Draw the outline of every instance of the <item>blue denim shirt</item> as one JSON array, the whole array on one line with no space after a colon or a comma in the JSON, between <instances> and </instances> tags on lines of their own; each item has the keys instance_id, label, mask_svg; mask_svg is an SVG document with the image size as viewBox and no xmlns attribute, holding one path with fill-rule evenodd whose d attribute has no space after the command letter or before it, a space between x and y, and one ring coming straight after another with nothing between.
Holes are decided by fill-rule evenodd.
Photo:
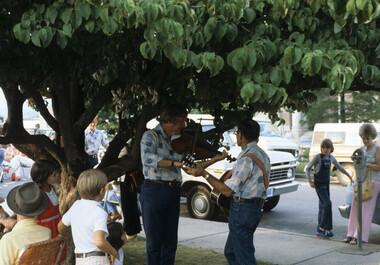
<instances>
[{"instance_id":1,"label":"blue denim shirt","mask_svg":"<svg viewBox=\"0 0 380 265\"><path fill-rule=\"evenodd\" d=\"M140 144L141 146L141 155L143 167L143 172L146 179L160 180L171 181L182 181L181 171L180 168L174 167L158 167L157 163L163 159L177 160L181 160L181 155L174 151L171 145L171 140L167 136L163 130L161 123L153 129L149 130L144 133ZM172 139L177 137L179 136L173 136Z\"/></svg>"},{"instance_id":2,"label":"blue denim shirt","mask_svg":"<svg viewBox=\"0 0 380 265\"><path fill-rule=\"evenodd\" d=\"M269 158L265 152L259 147L258 147L256 142L251 142L243 149L237 158L237 160L233 167L232 172L231 178L224 183L231 189L235 192L234 196L239 196L239 197L248 199L251 198L266 198L266 192L264 182L264 174L255 162L249 157L243 155L250 153L254 155L264 164L268 179L269 178L270 172L270 162Z\"/></svg>"}]
</instances>

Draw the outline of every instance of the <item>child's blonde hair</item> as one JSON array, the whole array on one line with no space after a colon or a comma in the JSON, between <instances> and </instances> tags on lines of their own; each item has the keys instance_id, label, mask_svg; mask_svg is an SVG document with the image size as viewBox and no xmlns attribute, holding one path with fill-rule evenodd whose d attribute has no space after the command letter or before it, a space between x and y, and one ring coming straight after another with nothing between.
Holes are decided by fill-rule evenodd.
<instances>
[{"instance_id":1,"label":"child's blonde hair","mask_svg":"<svg viewBox=\"0 0 380 265\"><path fill-rule=\"evenodd\" d=\"M330 149L331 149L331 154L334 150L333 142L329 139L328 138L324 139L321 143L321 151L323 147Z\"/></svg>"},{"instance_id":2,"label":"child's blonde hair","mask_svg":"<svg viewBox=\"0 0 380 265\"><path fill-rule=\"evenodd\" d=\"M77 189L81 198L84 199L92 200L99 196L102 188L106 188L105 187L107 183L107 178L105 174L101 171L97 169L88 169L90 170L83 171L80 175L77 182Z\"/></svg>"}]
</instances>

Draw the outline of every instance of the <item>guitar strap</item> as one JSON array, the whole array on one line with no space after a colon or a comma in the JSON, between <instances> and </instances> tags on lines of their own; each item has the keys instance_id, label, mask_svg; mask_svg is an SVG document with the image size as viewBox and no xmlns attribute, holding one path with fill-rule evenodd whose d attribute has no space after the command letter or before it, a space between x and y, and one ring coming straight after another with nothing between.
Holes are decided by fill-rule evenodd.
<instances>
[{"instance_id":1,"label":"guitar strap","mask_svg":"<svg viewBox=\"0 0 380 265\"><path fill-rule=\"evenodd\" d=\"M264 177L264 182L265 190L267 190L269 185L268 184L268 178L266 172L265 167L261 160L259 159L254 155L250 153L248 153L244 155L249 157L256 162L256 163L263 173ZM230 170L223 178L223 182L224 182L231 177L232 173L232 170Z\"/></svg>"}]
</instances>

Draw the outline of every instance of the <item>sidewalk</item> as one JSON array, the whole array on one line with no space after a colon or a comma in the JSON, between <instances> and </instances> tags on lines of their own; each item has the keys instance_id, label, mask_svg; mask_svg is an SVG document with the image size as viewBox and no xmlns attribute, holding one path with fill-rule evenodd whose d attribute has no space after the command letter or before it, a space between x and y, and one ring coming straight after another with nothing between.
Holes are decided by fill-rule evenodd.
<instances>
[{"instance_id":1,"label":"sidewalk","mask_svg":"<svg viewBox=\"0 0 380 265\"><path fill-rule=\"evenodd\" d=\"M363 244L363 250L359 250L357 246L351 246L340 241L332 239L320 239L311 235L299 234L261 228L257 228L254 237L256 252L256 258L261 261L268 262L274 264L317 264L380 264L380 245L367 244ZM197 248L210 249L222 254L228 234L228 224L223 222L206 221L184 217L180 217L178 242L181 245ZM145 237L142 231L139 235Z\"/></svg>"}]
</instances>

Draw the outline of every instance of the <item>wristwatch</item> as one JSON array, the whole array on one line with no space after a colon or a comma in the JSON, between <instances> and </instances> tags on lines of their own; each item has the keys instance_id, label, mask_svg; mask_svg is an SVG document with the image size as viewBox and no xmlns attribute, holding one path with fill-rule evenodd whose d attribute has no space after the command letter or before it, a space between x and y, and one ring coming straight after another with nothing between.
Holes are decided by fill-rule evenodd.
<instances>
[{"instance_id":1,"label":"wristwatch","mask_svg":"<svg viewBox=\"0 0 380 265\"><path fill-rule=\"evenodd\" d=\"M174 167L174 162L176 161L172 160L171 167Z\"/></svg>"}]
</instances>

